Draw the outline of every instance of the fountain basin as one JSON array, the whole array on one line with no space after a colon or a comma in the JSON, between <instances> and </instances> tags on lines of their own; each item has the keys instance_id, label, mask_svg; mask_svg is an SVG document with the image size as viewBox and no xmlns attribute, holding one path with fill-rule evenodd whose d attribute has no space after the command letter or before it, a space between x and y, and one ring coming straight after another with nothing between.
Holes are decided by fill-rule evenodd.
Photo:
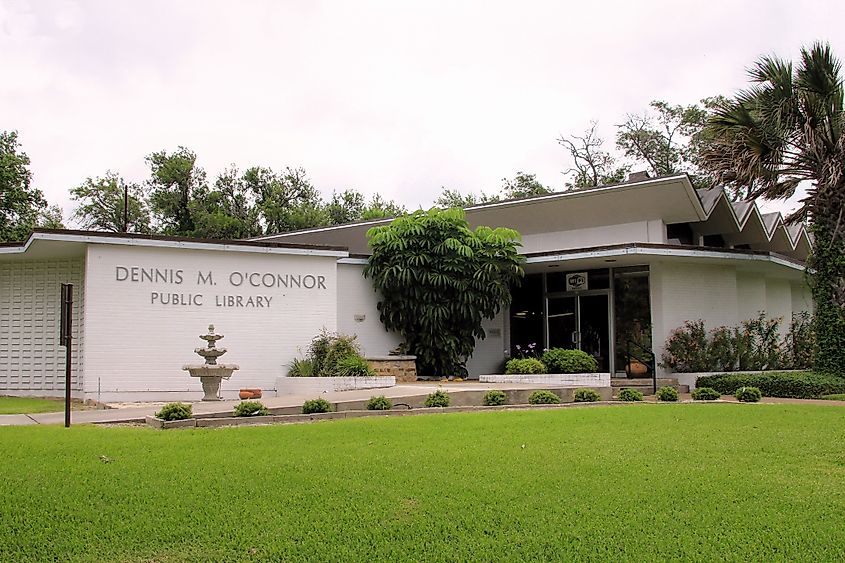
<instances>
[{"instance_id":1,"label":"fountain basin","mask_svg":"<svg viewBox=\"0 0 845 563\"><path fill-rule=\"evenodd\" d=\"M204 394L203 401L220 401L219 394L222 379L227 379L231 377L233 371L238 370L239 366L235 364L204 364L202 365L185 365L182 369L189 372L189 376L200 378Z\"/></svg>"}]
</instances>

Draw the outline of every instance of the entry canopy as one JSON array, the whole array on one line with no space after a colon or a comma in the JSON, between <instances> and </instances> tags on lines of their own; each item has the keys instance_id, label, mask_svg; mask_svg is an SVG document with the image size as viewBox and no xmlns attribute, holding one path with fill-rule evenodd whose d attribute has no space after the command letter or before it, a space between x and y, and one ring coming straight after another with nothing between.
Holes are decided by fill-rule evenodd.
<instances>
[{"instance_id":1,"label":"entry canopy","mask_svg":"<svg viewBox=\"0 0 845 563\"><path fill-rule=\"evenodd\" d=\"M731 201L722 187L696 191L686 173L580 190L576 190L473 206L464 209L470 226L510 227L525 235L582 230L649 221L659 221L666 225L685 224L698 242L689 246L712 246L705 237L720 236L719 247L771 252L799 261L805 261L812 243L803 224L786 225L780 213L762 214L754 201ZM330 227L310 229L262 237L256 240L321 244L343 244L353 254L370 254L365 234L371 227L389 223L391 218Z\"/></svg>"}]
</instances>

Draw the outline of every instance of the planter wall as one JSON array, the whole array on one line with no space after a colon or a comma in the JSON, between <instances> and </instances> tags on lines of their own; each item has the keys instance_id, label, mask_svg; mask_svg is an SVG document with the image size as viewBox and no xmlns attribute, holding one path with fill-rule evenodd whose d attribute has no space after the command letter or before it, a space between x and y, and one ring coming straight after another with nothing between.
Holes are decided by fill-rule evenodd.
<instances>
[{"instance_id":1,"label":"planter wall","mask_svg":"<svg viewBox=\"0 0 845 563\"><path fill-rule=\"evenodd\" d=\"M483 375L479 376L479 381L483 383L510 384L526 383L568 387L611 387L610 373L581 373L579 374L535 374L513 375Z\"/></svg>"},{"instance_id":2,"label":"planter wall","mask_svg":"<svg viewBox=\"0 0 845 563\"><path fill-rule=\"evenodd\" d=\"M416 356L410 355L369 356L366 359L371 368L379 376L393 376L397 382L404 383L413 382L417 380L416 363L415 364Z\"/></svg>"},{"instance_id":3,"label":"planter wall","mask_svg":"<svg viewBox=\"0 0 845 563\"><path fill-rule=\"evenodd\" d=\"M396 383L396 378L392 376L376 376L374 377L280 377L276 379L277 396L292 395L318 394L327 392L394 387Z\"/></svg>"},{"instance_id":4,"label":"planter wall","mask_svg":"<svg viewBox=\"0 0 845 563\"><path fill-rule=\"evenodd\" d=\"M780 369L776 370L756 371L733 371L729 372L725 371L703 372L683 373L670 373L666 376L677 379L679 384L689 386L690 392L696 388L696 382L699 377L706 376L730 374L743 375L756 375L770 373L779 373L802 372L808 370L787 370Z\"/></svg>"}]
</instances>

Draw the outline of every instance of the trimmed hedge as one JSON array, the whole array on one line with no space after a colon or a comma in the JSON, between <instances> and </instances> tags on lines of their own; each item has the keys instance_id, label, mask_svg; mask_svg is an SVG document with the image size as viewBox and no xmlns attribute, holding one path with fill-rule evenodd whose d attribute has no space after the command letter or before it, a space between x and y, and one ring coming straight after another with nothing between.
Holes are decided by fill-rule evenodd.
<instances>
[{"instance_id":1,"label":"trimmed hedge","mask_svg":"<svg viewBox=\"0 0 845 563\"><path fill-rule=\"evenodd\" d=\"M505 371L506 374L542 374L547 372L546 365L538 359L534 358L514 358L506 362Z\"/></svg>"},{"instance_id":2,"label":"trimmed hedge","mask_svg":"<svg viewBox=\"0 0 845 563\"><path fill-rule=\"evenodd\" d=\"M735 397L741 402L759 402L762 397L761 391L756 387L750 386L748 387L742 387L736 390Z\"/></svg>"},{"instance_id":3,"label":"trimmed hedge","mask_svg":"<svg viewBox=\"0 0 845 563\"><path fill-rule=\"evenodd\" d=\"M758 387L764 396L773 397L808 399L836 393L845 393L845 378L829 375L806 372L787 373L783 372L773 372L760 374L723 374L699 377L696 382L696 387L709 387L724 395L732 395L741 387Z\"/></svg>"},{"instance_id":4,"label":"trimmed hedge","mask_svg":"<svg viewBox=\"0 0 845 563\"><path fill-rule=\"evenodd\" d=\"M550 373L556 374L561 373L565 374L576 373L594 373L597 369L597 363L594 357L580 350L572 349L552 348L543 353L542 361L548 369Z\"/></svg>"}]
</instances>

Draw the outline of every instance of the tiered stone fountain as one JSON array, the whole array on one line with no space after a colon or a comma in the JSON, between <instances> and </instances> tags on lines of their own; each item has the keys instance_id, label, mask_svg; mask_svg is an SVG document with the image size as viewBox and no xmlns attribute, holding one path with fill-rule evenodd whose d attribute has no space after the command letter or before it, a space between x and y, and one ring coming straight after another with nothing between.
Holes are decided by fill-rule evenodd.
<instances>
[{"instance_id":1,"label":"tiered stone fountain","mask_svg":"<svg viewBox=\"0 0 845 563\"><path fill-rule=\"evenodd\" d=\"M240 366L233 364L218 364L216 359L226 353L226 348L216 348L216 341L222 339L223 335L215 334L213 325L208 325L209 333L198 337L205 340L207 344L205 348L198 348L193 351L205 359L205 363L201 365L184 365L182 369L188 371L191 377L199 377L201 382L204 393L203 401L219 401L220 388L222 379L227 379L231 377L233 371L238 370Z\"/></svg>"}]
</instances>

